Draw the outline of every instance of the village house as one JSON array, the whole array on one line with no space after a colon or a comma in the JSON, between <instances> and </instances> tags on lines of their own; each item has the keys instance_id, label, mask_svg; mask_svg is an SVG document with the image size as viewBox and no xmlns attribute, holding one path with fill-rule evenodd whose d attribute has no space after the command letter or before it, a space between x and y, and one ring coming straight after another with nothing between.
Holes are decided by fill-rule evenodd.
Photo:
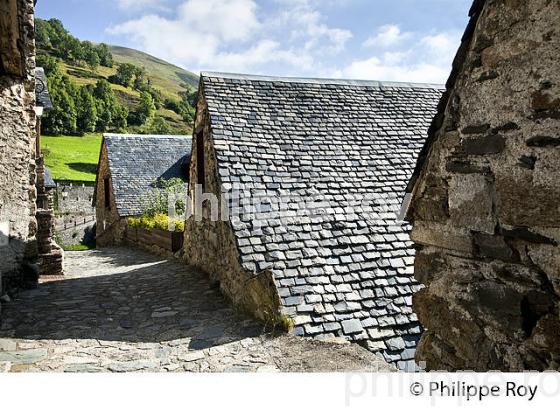
<instances>
[{"instance_id":1,"label":"village house","mask_svg":"<svg viewBox=\"0 0 560 410\"><path fill-rule=\"evenodd\" d=\"M412 309L412 296L420 287L413 277L414 251L408 235L409 227L398 220L399 205L442 92L441 87L435 85L362 81L278 78L229 74L203 73L201 77L191 160L190 189L195 204L204 195L235 191L240 196L229 198L218 221L210 218L213 205L208 199L185 225L185 261L206 271L233 302L263 320L293 328L294 334L319 338L345 337L383 355L385 360L402 368L414 369L414 351L422 330ZM304 215L297 212L300 200L276 216L273 201L286 196L298 200L320 196L326 205L318 214ZM369 209L360 203L359 196L377 196Z\"/></svg>"},{"instance_id":2,"label":"village house","mask_svg":"<svg viewBox=\"0 0 560 410\"><path fill-rule=\"evenodd\" d=\"M35 94L36 88L35 71L34 20L34 2L30 0L8 0L0 2L0 189L0 295L4 299L4 293L11 288L35 283L38 274L37 261L38 253L36 239L37 230L36 211L36 166L35 162L36 134Z\"/></svg>"},{"instance_id":3,"label":"village house","mask_svg":"<svg viewBox=\"0 0 560 410\"><path fill-rule=\"evenodd\" d=\"M155 135L132 135L104 134L102 142L97 173L93 202L96 208L96 240L97 246L108 246L121 244L126 240L127 217L142 215L145 209L145 201L150 190L154 189L158 179L168 180L172 178L180 178L187 182L191 147L191 139L185 136Z\"/></svg>"},{"instance_id":4,"label":"village house","mask_svg":"<svg viewBox=\"0 0 560 410\"><path fill-rule=\"evenodd\" d=\"M418 249L415 265L415 278L426 286L414 298L414 309L427 331L423 334L416 357L433 370L470 369L480 371L560 370L560 66L560 2L538 0L510 2L476 0L471 9L471 19L454 62L452 72L409 187L411 198L407 219L413 223L412 238Z\"/></svg>"}]
</instances>

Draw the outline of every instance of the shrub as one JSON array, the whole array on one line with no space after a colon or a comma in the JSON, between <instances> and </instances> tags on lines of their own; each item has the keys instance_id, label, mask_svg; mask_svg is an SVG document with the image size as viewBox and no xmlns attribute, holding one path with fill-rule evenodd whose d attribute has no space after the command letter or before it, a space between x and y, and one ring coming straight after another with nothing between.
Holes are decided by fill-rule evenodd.
<instances>
[{"instance_id":1,"label":"shrub","mask_svg":"<svg viewBox=\"0 0 560 410\"><path fill-rule=\"evenodd\" d=\"M141 228L149 230L155 229L164 230L168 230L170 221L170 219L167 215L163 214L157 214L153 216L147 215L143 215L139 217L131 217L127 218L127 225L131 227L137 228ZM175 232L184 232L185 226L182 220L176 219L172 221L175 223Z\"/></svg>"}]
</instances>

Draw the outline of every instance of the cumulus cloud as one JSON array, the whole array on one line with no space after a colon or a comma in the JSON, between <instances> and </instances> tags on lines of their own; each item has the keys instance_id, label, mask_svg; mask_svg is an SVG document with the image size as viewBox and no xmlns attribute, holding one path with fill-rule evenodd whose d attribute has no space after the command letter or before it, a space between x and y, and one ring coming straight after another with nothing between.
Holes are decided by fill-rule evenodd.
<instances>
[{"instance_id":1,"label":"cumulus cloud","mask_svg":"<svg viewBox=\"0 0 560 410\"><path fill-rule=\"evenodd\" d=\"M451 64L459 43L460 33L439 33L421 36L416 40L405 42L400 31L398 33L393 30L393 35L386 36L394 46L392 49L367 58L354 60L344 67L336 71L335 75L342 77L391 81L419 82L428 83L444 83L447 79L451 68ZM384 30L378 32L387 34L392 30ZM407 37L411 39L415 37L411 32ZM388 42L382 43L385 47Z\"/></svg>"},{"instance_id":2,"label":"cumulus cloud","mask_svg":"<svg viewBox=\"0 0 560 410\"><path fill-rule=\"evenodd\" d=\"M345 49L346 43L354 36L350 30L331 27L324 23L322 14L315 8L317 3L316 0L276 0L284 7L279 15L271 21L272 24L287 34L292 41L301 41L306 50L326 51L335 54Z\"/></svg>"},{"instance_id":3,"label":"cumulus cloud","mask_svg":"<svg viewBox=\"0 0 560 410\"><path fill-rule=\"evenodd\" d=\"M415 32L403 29L397 24L388 24L378 27L366 41L355 39L351 30L331 24L326 14L328 7L342 7L340 2L332 0L275 0L265 3L258 0L181 0L172 13L160 13L156 10L143 12L140 17L128 20L107 30L111 34L123 36L129 44L144 51L194 71L208 70L244 72L259 74L336 77L396 81L443 83L447 78L460 36L460 32ZM164 4L165 0L135 0L135 3L156 4ZM132 0L117 0L124 3Z\"/></svg>"},{"instance_id":4,"label":"cumulus cloud","mask_svg":"<svg viewBox=\"0 0 560 410\"><path fill-rule=\"evenodd\" d=\"M369 37L363 44L363 46L368 47L389 47L403 42L411 37L413 33L407 32L402 32L399 26L394 24L388 24L380 27L375 35Z\"/></svg>"},{"instance_id":5,"label":"cumulus cloud","mask_svg":"<svg viewBox=\"0 0 560 410\"><path fill-rule=\"evenodd\" d=\"M326 54L333 55L341 52L352 35L351 31L330 26L324 22L324 16L317 10L317 0L276 0L280 8L263 14L255 0L188 0L181 3L170 18L153 13L121 23L108 29L109 34L125 36L135 46L147 52L193 70L207 69L229 71L247 71L262 72L266 64L280 64L289 72L311 69L319 56Z\"/></svg>"}]
</instances>

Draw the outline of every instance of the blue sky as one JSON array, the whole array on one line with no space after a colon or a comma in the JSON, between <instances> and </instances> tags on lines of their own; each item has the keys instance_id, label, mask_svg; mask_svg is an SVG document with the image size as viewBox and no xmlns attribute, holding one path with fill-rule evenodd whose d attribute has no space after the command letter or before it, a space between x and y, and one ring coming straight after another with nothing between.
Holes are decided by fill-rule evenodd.
<instances>
[{"instance_id":1,"label":"blue sky","mask_svg":"<svg viewBox=\"0 0 560 410\"><path fill-rule=\"evenodd\" d=\"M467 21L467 16L472 0L87 0L38 0L37 16L43 18L59 18L72 33L81 39L131 47L144 51L195 72L204 70L290 76L348 78L394 81L430 82L444 83L447 78L451 63Z\"/></svg>"}]
</instances>

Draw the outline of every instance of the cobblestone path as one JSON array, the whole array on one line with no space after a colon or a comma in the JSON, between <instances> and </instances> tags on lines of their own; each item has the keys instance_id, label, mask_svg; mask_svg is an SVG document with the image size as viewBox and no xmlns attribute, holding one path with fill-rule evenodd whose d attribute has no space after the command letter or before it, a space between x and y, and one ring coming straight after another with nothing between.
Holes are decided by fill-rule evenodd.
<instances>
[{"instance_id":1,"label":"cobblestone path","mask_svg":"<svg viewBox=\"0 0 560 410\"><path fill-rule=\"evenodd\" d=\"M212 288L204 275L175 261L163 260L140 251L127 248L114 249L66 253L66 276L42 281L38 288L19 293L13 301L3 306L0 334L0 371L128 372L133 371L315 371L392 370L382 360L356 345L317 342L295 337L267 335L259 323L235 313L217 290Z\"/></svg>"}]
</instances>

